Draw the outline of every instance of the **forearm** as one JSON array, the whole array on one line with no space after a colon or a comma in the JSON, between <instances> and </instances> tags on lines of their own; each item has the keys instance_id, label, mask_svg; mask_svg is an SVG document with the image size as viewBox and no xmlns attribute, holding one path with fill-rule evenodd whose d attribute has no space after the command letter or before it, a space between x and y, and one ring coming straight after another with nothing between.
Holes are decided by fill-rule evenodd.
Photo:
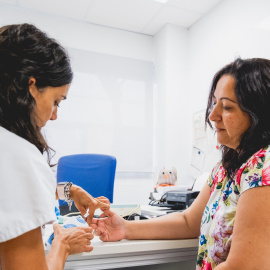
<instances>
[{"instance_id":1,"label":"forearm","mask_svg":"<svg viewBox=\"0 0 270 270\"><path fill-rule=\"evenodd\" d=\"M68 256L68 253L64 245L60 243L61 244L54 243L56 244L52 245L51 249L47 256L46 255L46 260L48 267L49 270L63 270L65 265L65 262Z\"/></svg>"},{"instance_id":2,"label":"forearm","mask_svg":"<svg viewBox=\"0 0 270 270\"><path fill-rule=\"evenodd\" d=\"M197 233L193 232L187 223L184 212L180 213L174 213L166 215L160 217L147 220L133 221L126 221L126 239L178 239L193 238L198 237Z\"/></svg>"}]
</instances>

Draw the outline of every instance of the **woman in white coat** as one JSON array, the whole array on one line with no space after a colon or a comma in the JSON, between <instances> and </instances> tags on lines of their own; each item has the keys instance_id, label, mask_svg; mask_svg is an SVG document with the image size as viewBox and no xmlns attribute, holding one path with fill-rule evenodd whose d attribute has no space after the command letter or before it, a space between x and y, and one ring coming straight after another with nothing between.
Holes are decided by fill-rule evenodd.
<instances>
[{"instance_id":1,"label":"woman in white coat","mask_svg":"<svg viewBox=\"0 0 270 270\"><path fill-rule=\"evenodd\" d=\"M41 128L46 125L48 120L56 120L58 107L61 102L67 98L68 92L73 76L68 55L61 45L31 24L22 24L20 25L9 25L0 28L0 221L0 270L18 269L22 270L41 269L59 270L64 268L65 261L68 255L83 252L90 252L93 248L90 244L93 237L91 228L76 228L64 229L58 224L54 224L55 235L50 252L45 256L41 231L41 226L56 219L54 208L55 199L59 197L74 201L83 216L89 208L89 223L96 208L101 207L108 207L102 201L107 202L105 198L95 199L78 186L62 185L56 186L56 180L50 168L51 150L42 135ZM43 158L43 153L47 154L47 161Z\"/></svg>"}]
</instances>

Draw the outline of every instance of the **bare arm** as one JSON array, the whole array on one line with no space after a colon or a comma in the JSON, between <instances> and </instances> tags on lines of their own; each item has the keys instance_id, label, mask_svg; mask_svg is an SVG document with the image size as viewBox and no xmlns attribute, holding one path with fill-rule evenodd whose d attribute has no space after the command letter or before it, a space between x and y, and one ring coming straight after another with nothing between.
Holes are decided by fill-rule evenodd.
<instances>
[{"instance_id":1,"label":"bare arm","mask_svg":"<svg viewBox=\"0 0 270 270\"><path fill-rule=\"evenodd\" d=\"M247 190L241 195L238 202L234 228L233 231L233 239L230 251L226 262L222 263L215 268L217 270L256 270L269 269L270 261L269 253L270 225L270 186L265 186L263 187L258 187Z\"/></svg>"},{"instance_id":2,"label":"bare arm","mask_svg":"<svg viewBox=\"0 0 270 270\"><path fill-rule=\"evenodd\" d=\"M2 270L12 270L16 269L25 270L60 270L64 269L65 262L69 254L91 251L93 249L90 245L90 241L93 237L91 233L91 228L78 228L64 229L58 225L54 225L55 235L55 239L53 240L52 247L46 258L44 250L41 232L40 228L32 230L20 236L0 244L0 259L2 267Z\"/></svg>"},{"instance_id":3,"label":"bare arm","mask_svg":"<svg viewBox=\"0 0 270 270\"><path fill-rule=\"evenodd\" d=\"M194 202L188 209L181 213L174 213L148 220L130 221L125 220L111 211L109 213L109 217L102 219L93 219L93 224L90 225L95 229L95 234L103 241L118 241L125 238L128 239L181 239L198 237L200 233L200 227L202 215L210 195L210 188L206 183L202 190ZM101 215L103 218L105 215Z\"/></svg>"},{"instance_id":4,"label":"bare arm","mask_svg":"<svg viewBox=\"0 0 270 270\"><path fill-rule=\"evenodd\" d=\"M203 212L208 201L210 193L210 188L206 183L205 185L192 205L186 210L181 213L174 213L162 216L154 219L137 221L126 222L126 239L176 239L191 238L198 237L200 233L200 226Z\"/></svg>"},{"instance_id":5,"label":"bare arm","mask_svg":"<svg viewBox=\"0 0 270 270\"><path fill-rule=\"evenodd\" d=\"M2 243L0 245L0 256L1 260L2 270L24 269L31 270L39 269L42 270L49 270L46 263L44 250L40 228L37 228L22 235L18 237Z\"/></svg>"}]
</instances>

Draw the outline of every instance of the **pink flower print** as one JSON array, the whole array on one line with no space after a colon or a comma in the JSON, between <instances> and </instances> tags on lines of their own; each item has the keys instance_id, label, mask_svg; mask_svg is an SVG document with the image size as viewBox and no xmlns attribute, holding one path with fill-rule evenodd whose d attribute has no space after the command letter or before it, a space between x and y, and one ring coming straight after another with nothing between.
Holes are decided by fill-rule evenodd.
<instances>
[{"instance_id":1,"label":"pink flower print","mask_svg":"<svg viewBox=\"0 0 270 270\"><path fill-rule=\"evenodd\" d=\"M219 230L219 226L222 226L225 222L225 217L223 216L219 216L219 217L216 222L218 226L215 227L215 230Z\"/></svg>"},{"instance_id":2,"label":"pink flower print","mask_svg":"<svg viewBox=\"0 0 270 270\"><path fill-rule=\"evenodd\" d=\"M224 170L223 166L220 166L219 170L217 174L218 180L218 182L222 182L224 178L225 174L225 168Z\"/></svg>"},{"instance_id":3,"label":"pink flower print","mask_svg":"<svg viewBox=\"0 0 270 270\"><path fill-rule=\"evenodd\" d=\"M240 187L241 177L243 172L246 167L247 166L243 166L243 167L239 169L237 173L236 180L237 185L239 185Z\"/></svg>"},{"instance_id":4,"label":"pink flower print","mask_svg":"<svg viewBox=\"0 0 270 270\"><path fill-rule=\"evenodd\" d=\"M228 238L232 235L233 231L233 226L227 226L229 227L223 226L221 228L220 234L221 233L222 238L224 238L228 237Z\"/></svg>"},{"instance_id":5,"label":"pink flower print","mask_svg":"<svg viewBox=\"0 0 270 270\"><path fill-rule=\"evenodd\" d=\"M263 148L255 154L254 157L261 158L265 156L266 150L264 150Z\"/></svg>"},{"instance_id":6,"label":"pink flower print","mask_svg":"<svg viewBox=\"0 0 270 270\"><path fill-rule=\"evenodd\" d=\"M270 166L266 167L268 168L263 168L262 173L262 185L270 185Z\"/></svg>"},{"instance_id":7,"label":"pink flower print","mask_svg":"<svg viewBox=\"0 0 270 270\"><path fill-rule=\"evenodd\" d=\"M222 235L220 231L218 230L214 230L211 235L211 236L214 240L215 243L217 243L221 240L222 242L221 238L222 240Z\"/></svg>"},{"instance_id":8,"label":"pink flower print","mask_svg":"<svg viewBox=\"0 0 270 270\"><path fill-rule=\"evenodd\" d=\"M224 170L223 166L220 166L218 170L213 179L213 183L212 183L210 195L211 195L214 190L216 189L216 187L218 184L219 183L223 182L225 174L225 168Z\"/></svg>"},{"instance_id":9,"label":"pink flower print","mask_svg":"<svg viewBox=\"0 0 270 270\"><path fill-rule=\"evenodd\" d=\"M252 158L248 161L247 166L253 169L255 167L258 165L258 160L265 156L266 150L262 149L260 150L252 156Z\"/></svg>"},{"instance_id":10,"label":"pink flower print","mask_svg":"<svg viewBox=\"0 0 270 270\"><path fill-rule=\"evenodd\" d=\"M225 251L222 245L222 241L218 241L220 242L215 243L215 246L213 250L211 250L211 256L215 263L218 264L225 260L226 259L225 252Z\"/></svg>"},{"instance_id":11,"label":"pink flower print","mask_svg":"<svg viewBox=\"0 0 270 270\"><path fill-rule=\"evenodd\" d=\"M203 260L203 268L200 270L212 270L211 263L210 263L205 260ZM197 270L197 268L195 269Z\"/></svg>"},{"instance_id":12,"label":"pink flower print","mask_svg":"<svg viewBox=\"0 0 270 270\"><path fill-rule=\"evenodd\" d=\"M218 211L220 207L221 206L218 206L215 212L216 213L214 213L212 218L214 219L215 218Z\"/></svg>"},{"instance_id":13,"label":"pink flower print","mask_svg":"<svg viewBox=\"0 0 270 270\"><path fill-rule=\"evenodd\" d=\"M249 160L247 164L247 168L248 167L252 169L258 165L258 158L254 157L251 157L253 158Z\"/></svg>"}]
</instances>

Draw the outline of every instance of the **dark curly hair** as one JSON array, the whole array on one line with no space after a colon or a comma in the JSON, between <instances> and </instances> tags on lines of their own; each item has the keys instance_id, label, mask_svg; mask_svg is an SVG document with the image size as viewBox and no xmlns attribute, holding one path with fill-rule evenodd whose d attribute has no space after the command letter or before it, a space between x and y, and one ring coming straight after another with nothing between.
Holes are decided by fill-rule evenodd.
<instances>
[{"instance_id":1,"label":"dark curly hair","mask_svg":"<svg viewBox=\"0 0 270 270\"><path fill-rule=\"evenodd\" d=\"M33 111L36 105L35 100L30 93L29 88L29 78L35 78L37 87L40 92L46 91L46 87L59 87L71 83L73 75L68 54L62 46L33 25L29 24L6 25L0 28L0 125L10 131L25 139L36 146L41 153L47 152L48 162L50 165L51 155L51 149L47 144L35 120Z\"/></svg>"},{"instance_id":2,"label":"dark curly hair","mask_svg":"<svg viewBox=\"0 0 270 270\"><path fill-rule=\"evenodd\" d=\"M227 65L215 74L213 79L208 101L205 120L210 126L212 128L209 118L209 116L213 108L214 93L219 79L224 75L229 75L233 77L235 81L235 93L238 104L241 110L249 115L250 121L250 126L242 137L239 145L236 150L221 144L222 156L222 164L226 171L229 178L233 177L237 169L251 156L257 151L269 145L270 143L270 60L258 58L248 59L244 60L239 58Z\"/></svg>"}]
</instances>

